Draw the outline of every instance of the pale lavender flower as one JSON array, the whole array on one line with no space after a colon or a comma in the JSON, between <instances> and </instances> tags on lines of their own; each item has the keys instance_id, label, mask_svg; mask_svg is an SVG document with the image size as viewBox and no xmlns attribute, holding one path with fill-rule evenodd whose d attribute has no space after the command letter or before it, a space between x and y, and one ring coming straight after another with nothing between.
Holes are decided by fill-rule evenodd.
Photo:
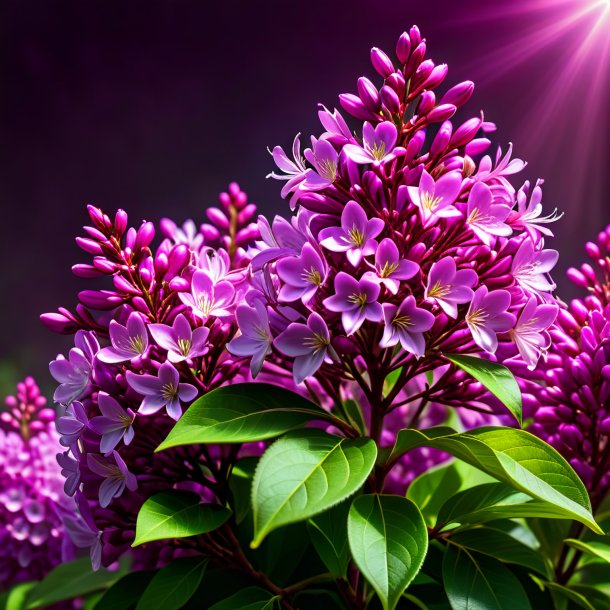
<instances>
[{"instance_id":1,"label":"pale lavender flower","mask_svg":"<svg viewBox=\"0 0 610 610\"><path fill-rule=\"evenodd\" d=\"M60 443L66 447L72 447L79 439L83 430L88 426L88 418L82 403L74 400L66 409L65 414L57 419L56 424L56 428L60 436Z\"/></svg>"},{"instance_id":2,"label":"pale lavender flower","mask_svg":"<svg viewBox=\"0 0 610 610\"><path fill-rule=\"evenodd\" d=\"M130 409L125 410L113 397L104 392L99 392L98 399L99 406L102 416L93 417L89 422L89 427L97 434L101 436L100 449L101 453L106 454L114 450L117 444L122 440L128 446L134 437L134 431L132 425L136 414Z\"/></svg>"},{"instance_id":3,"label":"pale lavender flower","mask_svg":"<svg viewBox=\"0 0 610 610\"><path fill-rule=\"evenodd\" d=\"M455 171L444 174L437 181L424 169L420 179L419 186L408 186L407 190L412 203L418 207L424 224L430 224L436 217L441 218L458 217L462 214L453 206L458 196L462 182L462 177L460 172Z\"/></svg>"},{"instance_id":4,"label":"pale lavender flower","mask_svg":"<svg viewBox=\"0 0 610 610\"><path fill-rule=\"evenodd\" d=\"M388 121L379 123L374 127L369 122L365 122L363 126L363 145L353 144L346 144L343 149L346 155L354 162L360 164L367 164L371 163L376 164L387 162L392 160L397 156L395 148L397 137L397 130L394 124Z\"/></svg>"},{"instance_id":5,"label":"pale lavender flower","mask_svg":"<svg viewBox=\"0 0 610 610\"><path fill-rule=\"evenodd\" d=\"M308 241L303 247L299 256L282 258L277 264L276 269L278 275L284 283L279 293L279 300L285 302L291 302L300 298L305 305L325 282L328 272L328 266L322 254Z\"/></svg>"},{"instance_id":6,"label":"pale lavender flower","mask_svg":"<svg viewBox=\"0 0 610 610\"><path fill-rule=\"evenodd\" d=\"M353 138L348 126L345 120L336 108L333 113L321 104L318 112L318 116L321 123L325 129L324 138L342 144Z\"/></svg>"},{"instance_id":7,"label":"pale lavender flower","mask_svg":"<svg viewBox=\"0 0 610 610\"><path fill-rule=\"evenodd\" d=\"M75 336L75 347L70 350L67 359L60 355L49 366L50 373L59 384L54 394L54 401L66 405L70 404L84 395L89 387L94 356L99 350L99 346L93 332L78 331Z\"/></svg>"},{"instance_id":8,"label":"pale lavender flower","mask_svg":"<svg viewBox=\"0 0 610 610\"><path fill-rule=\"evenodd\" d=\"M203 355L208 352L207 341L209 333L209 328L205 327L200 327L193 329L186 317L182 314L178 314L175 319L172 326L161 324L150 324L149 329L153 338L157 344L168 352L168 360L173 363L177 363L185 360Z\"/></svg>"},{"instance_id":9,"label":"pale lavender flower","mask_svg":"<svg viewBox=\"0 0 610 610\"><path fill-rule=\"evenodd\" d=\"M507 222L516 229L527 231L531 238L536 241L539 234L553 237L552 230L542 225L551 223L561 218L564 214L559 214L556 208L550 215L542 216L543 208L541 201L542 199L542 188L543 180L537 180L528 200L528 195L530 183L527 180L516 195L517 203L517 210L513 210L510 215Z\"/></svg>"},{"instance_id":10,"label":"pale lavender flower","mask_svg":"<svg viewBox=\"0 0 610 610\"><path fill-rule=\"evenodd\" d=\"M405 351L413 354L419 358L425 354L425 344L424 333L432 328L435 318L432 313L422 308L417 307L415 298L410 294L399 306L388 303L382 304L385 327L380 344L382 348L392 347L399 342Z\"/></svg>"},{"instance_id":11,"label":"pale lavender flower","mask_svg":"<svg viewBox=\"0 0 610 610\"><path fill-rule=\"evenodd\" d=\"M91 529L90 525L77 513L64 509L60 511L61 521L70 540L77 548L89 549L92 568L96 572L101 566L102 545L101 542L102 531L98 529Z\"/></svg>"},{"instance_id":12,"label":"pale lavender flower","mask_svg":"<svg viewBox=\"0 0 610 610\"><path fill-rule=\"evenodd\" d=\"M401 258L397 247L393 240L389 238L384 238L380 243L375 253L375 262L374 264L375 272L366 272L365 275L368 279L373 279L384 285L393 295L397 294L401 280L407 280L413 277L419 271L419 265L411 260Z\"/></svg>"},{"instance_id":13,"label":"pale lavender flower","mask_svg":"<svg viewBox=\"0 0 610 610\"><path fill-rule=\"evenodd\" d=\"M551 345L551 339L547 330L557 318L558 308L555 304L540 304L533 295L525 305L519 316L513 329L508 332L517 347L522 358L531 371L535 368L541 355Z\"/></svg>"},{"instance_id":14,"label":"pale lavender flower","mask_svg":"<svg viewBox=\"0 0 610 610\"><path fill-rule=\"evenodd\" d=\"M252 260L252 267L254 271L259 270L264 264L281 256L297 256L306 242L306 238L299 225L300 217L295 221L291 222L280 216L275 216L271 226L265 217L260 216L258 220L258 227L261 239L256 243L258 251Z\"/></svg>"},{"instance_id":15,"label":"pale lavender flower","mask_svg":"<svg viewBox=\"0 0 610 610\"><path fill-rule=\"evenodd\" d=\"M467 204L467 217L466 221L472 230L485 244L491 245L492 236L508 236L512 234L512 230L510 226L504 222L507 218L511 211L510 206L500 203L493 203L493 195L491 190L485 183L479 182L474 184L470 192Z\"/></svg>"},{"instance_id":16,"label":"pale lavender flower","mask_svg":"<svg viewBox=\"0 0 610 610\"><path fill-rule=\"evenodd\" d=\"M328 356L337 360L337 356L330 344L330 334L326 324L321 316L313 312L308 318L306 324L298 323L291 323L275 340L274 344L276 348L287 356L294 358L293 371L294 379L297 384L302 382L307 378L313 375L320 367Z\"/></svg>"},{"instance_id":17,"label":"pale lavender flower","mask_svg":"<svg viewBox=\"0 0 610 610\"><path fill-rule=\"evenodd\" d=\"M241 335L233 339L227 346L228 351L234 355L244 357L251 357L250 369L253 377L257 376L262 368L265 358L271 350L272 338L266 307L262 301L258 299L254 301L253 306L241 305L236 309L236 316Z\"/></svg>"},{"instance_id":18,"label":"pale lavender flower","mask_svg":"<svg viewBox=\"0 0 610 610\"><path fill-rule=\"evenodd\" d=\"M114 498L120 497L126 488L133 492L137 487L137 478L128 469L124 461L116 451L112 451L112 456L114 459L114 464L103 457L95 454L87 454L87 465L90 470L104 479L99 488L99 496L100 506L104 508L108 506Z\"/></svg>"},{"instance_id":19,"label":"pale lavender flower","mask_svg":"<svg viewBox=\"0 0 610 610\"><path fill-rule=\"evenodd\" d=\"M211 278L214 283L224 279L229 273L231 266L231 262L230 257L227 251L221 248L216 249L209 247L205 247L201 249L197 258L198 264L198 268L204 271Z\"/></svg>"},{"instance_id":20,"label":"pale lavender flower","mask_svg":"<svg viewBox=\"0 0 610 610\"><path fill-rule=\"evenodd\" d=\"M58 463L61 469L61 475L65 478L64 489L65 493L69 496L73 496L77 490L80 484L80 471L79 462L71 456L69 451L58 453L56 457Z\"/></svg>"},{"instance_id":21,"label":"pale lavender flower","mask_svg":"<svg viewBox=\"0 0 610 610\"><path fill-rule=\"evenodd\" d=\"M365 278L358 280L344 272L339 272L335 278L335 295L324 299L324 305L331 311L341 313L343 327L348 335L354 334L366 320L377 322L381 321L383 314L381 305L377 301L380 291L380 287L378 283Z\"/></svg>"},{"instance_id":22,"label":"pale lavender flower","mask_svg":"<svg viewBox=\"0 0 610 610\"><path fill-rule=\"evenodd\" d=\"M450 318L457 318L457 306L471 301L473 294L472 288L476 283L478 279L476 272L471 269L457 270L455 261L452 257L447 256L431 266L425 291L425 298L434 300Z\"/></svg>"},{"instance_id":23,"label":"pale lavender flower","mask_svg":"<svg viewBox=\"0 0 610 610\"><path fill-rule=\"evenodd\" d=\"M180 228L173 220L167 218L162 218L160 222L160 228L163 234L170 239L176 244L184 244L194 251L198 250L203 244L204 240L204 236L199 230L195 223L192 219L187 219Z\"/></svg>"},{"instance_id":24,"label":"pale lavender flower","mask_svg":"<svg viewBox=\"0 0 610 610\"><path fill-rule=\"evenodd\" d=\"M295 136L292 148L293 160L291 160L280 146L276 146L271 153L275 163L279 169L284 173L278 174L273 172L266 177L287 181L281 192L281 196L284 198L297 187L304 180L307 169L305 162L301 154L300 133Z\"/></svg>"},{"instance_id":25,"label":"pale lavender flower","mask_svg":"<svg viewBox=\"0 0 610 610\"><path fill-rule=\"evenodd\" d=\"M125 327L113 319L110 323L109 332L112 345L104 348L99 351L97 355L98 359L106 363L118 363L140 357L145 354L148 348L148 335L145 324L140 314L136 312L132 312L129 316Z\"/></svg>"},{"instance_id":26,"label":"pale lavender flower","mask_svg":"<svg viewBox=\"0 0 610 610\"><path fill-rule=\"evenodd\" d=\"M191 402L197 395L197 390L193 385L186 383L180 383L180 375L171 363L165 362L159 367L158 376L145 374L140 376L128 370L126 376L127 382L135 391L144 396L143 400L137 412L144 415L152 415L165 406L168 415L175 420L179 419L182 414L181 402Z\"/></svg>"},{"instance_id":27,"label":"pale lavender flower","mask_svg":"<svg viewBox=\"0 0 610 610\"><path fill-rule=\"evenodd\" d=\"M179 298L185 305L189 306L195 315L201 318L206 319L211 316L221 317L228 317L232 315L230 309L233 305L235 294L235 289L232 283L224 280L216 283L213 280L204 270L198 270L193 274L190 293L179 293Z\"/></svg>"},{"instance_id":28,"label":"pale lavender flower","mask_svg":"<svg viewBox=\"0 0 610 610\"><path fill-rule=\"evenodd\" d=\"M332 145L328 140L321 139L317 140L312 137L312 149L307 149L304 153L305 157L313 166L316 170L308 169L302 187L307 190L315 191L324 189L331 185L335 180L337 176L338 162L338 154Z\"/></svg>"},{"instance_id":29,"label":"pale lavender flower","mask_svg":"<svg viewBox=\"0 0 610 610\"><path fill-rule=\"evenodd\" d=\"M513 259L511 271L513 276L523 289L530 291L541 296L541 293L553 291L556 286L548 274L554 267L560 254L555 250L549 249L537 249L534 243L531 239L524 239L516 253Z\"/></svg>"},{"instance_id":30,"label":"pale lavender flower","mask_svg":"<svg viewBox=\"0 0 610 610\"><path fill-rule=\"evenodd\" d=\"M497 334L508 331L515 326L515 316L507 311L511 303L511 297L509 292L505 290L488 291L487 286L481 286L475 292L465 319L476 344L483 349L494 354L498 345Z\"/></svg>"},{"instance_id":31,"label":"pale lavender flower","mask_svg":"<svg viewBox=\"0 0 610 610\"><path fill-rule=\"evenodd\" d=\"M379 218L368 218L361 206L356 201L349 201L345 206L341 216L341 227L329 227L322 230L319 235L320 244L329 250L337 252L345 252L349 261L354 267L358 266L363 257L374 253L377 243L374 238L380 234L384 227L384 221Z\"/></svg>"},{"instance_id":32,"label":"pale lavender flower","mask_svg":"<svg viewBox=\"0 0 610 610\"><path fill-rule=\"evenodd\" d=\"M502 149L498 148L494 165L489 155L485 155L480 161L478 170L474 178L479 181L489 184L499 184L509 193L514 193L514 188L506 177L521 172L528 163L516 158L511 160L513 146L510 143L506 154L502 157Z\"/></svg>"}]
</instances>

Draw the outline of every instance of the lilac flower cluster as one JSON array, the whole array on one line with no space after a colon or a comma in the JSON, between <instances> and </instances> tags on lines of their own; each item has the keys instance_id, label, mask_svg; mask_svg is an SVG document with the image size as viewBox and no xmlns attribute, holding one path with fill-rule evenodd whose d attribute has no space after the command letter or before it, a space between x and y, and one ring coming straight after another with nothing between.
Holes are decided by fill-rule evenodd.
<instances>
[{"instance_id":1,"label":"lilac flower cluster","mask_svg":"<svg viewBox=\"0 0 610 610\"><path fill-rule=\"evenodd\" d=\"M489 414L481 387L447 364L444 353L465 353L492 359L518 359L533 369L550 343L549 329L559 309L551 292L556 288L549 274L557 260L558 252L545 248L544 239L552 234L546 225L558 216L542 216L541 181L516 188L510 181L526 164L512 157L512 147L493 156L484 154L491 144L486 135L496 127L477 115L454 126L450 119L471 97L474 85L467 80L437 95L448 68L425 58L426 44L415 26L397 40L396 61L375 47L371 52L372 65L381 81L378 85L364 76L357 81L357 93L340 95L341 106L359 123L354 134L339 111L321 107L318 114L323 129L302 153L300 135L295 138L291 158L279 145L271 151L279 172L270 175L285 182L281 195L291 198L292 219L259 220L261 238L253 251L251 287L236 315L242 334L228 345L229 352L250 359L253 376L268 362L293 372L295 383L317 381L331 404L340 409L343 386L356 383L373 409L369 424L372 436L380 439L384 415L404 405L411 405L402 422L416 422L428 405L463 406ZM389 391L384 390L384 380L393 373L398 378ZM413 392L414 379L424 379L419 391Z\"/></svg>"},{"instance_id":2,"label":"lilac flower cluster","mask_svg":"<svg viewBox=\"0 0 610 610\"><path fill-rule=\"evenodd\" d=\"M193 399L225 383L244 380L249 374L241 359L228 354L225 348L236 332L234 309L244 298L248 249L259 230L251 221L256 209L235 183L220 195L220 207L208 210L209 221L197 229L192 220L180 227L166 218L159 224L164 238L156 249L151 248L156 231L152 222L143 222L139 228L128 228L127 215L120 209L112 220L99 209L89 206L91 225L84 228L87 236L76 239L79 246L93 257L92 263L75 265L72 271L81 278L104 278L113 288L81 291L75 312L62 308L56 313L42 315L43 322L54 331L75 334L73 349L50 363L50 372L58 383L53 399L63 407L57 426L64 450L58 457L65 479L65 492L76 497L78 515L66 519L66 526L76 545L90 548L94 565L111 563L132 544L137 514L144 501L156 492L175 487L196 491L206 498L214 498L225 448L186 447L155 454L155 450ZM153 565L172 557L172 546L150 545L135 558L139 565Z\"/></svg>"},{"instance_id":3,"label":"lilac flower cluster","mask_svg":"<svg viewBox=\"0 0 610 610\"><path fill-rule=\"evenodd\" d=\"M68 503L62 488L63 480L54 456L60 448L57 435L52 424L55 416L54 411L46 406L46 401L33 378L29 377L17 385L16 395L6 397L6 409L0 413L0 549L0 592L17 583L40 579L64 559L69 551L64 544L64 533L60 517L61 508Z\"/></svg>"},{"instance_id":4,"label":"lilac flower cluster","mask_svg":"<svg viewBox=\"0 0 610 610\"><path fill-rule=\"evenodd\" d=\"M533 420L529 429L551 444L567 458L589 490L595 509L610 490L610 225L598 235L598 243L588 242L585 249L592 262L583 264L580 269L570 269L567 274L577 286L588 289L589 295L584 298L573 300L568 307L560 310L557 320L550 331L553 341L544 366L538 371L516 369L524 395L524 404Z\"/></svg>"}]
</instances>

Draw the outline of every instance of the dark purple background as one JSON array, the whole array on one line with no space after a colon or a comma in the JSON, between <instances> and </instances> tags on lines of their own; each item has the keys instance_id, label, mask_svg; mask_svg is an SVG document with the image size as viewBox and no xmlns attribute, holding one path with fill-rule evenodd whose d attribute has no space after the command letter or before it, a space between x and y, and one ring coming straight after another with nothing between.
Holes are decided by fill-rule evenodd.
<instances>
[{"instance_id":1,"label":"dark purple background","mask_svg":"<svg viewBox=\"0 0 610 610\"><path fill-rule=\"evenodd\" d=\"M43 329L37 315L61 305L74 306L76 292L87 284L72 277L69 265L86 260L72 240L86 220L84 205L90 201L110 211L124 206L134 223L167 215L181 221L188 216L200 221L203 210L231 180L237 180L264 212L285 213L277 184L264 178L273 167L265 147L276 144L289 145L296 131L317 132L316 102L335 105L337 93L353 90L356 77L369 72L368 51L373 44L391 52L399 32L417 22L427 38L432 59L450 63L449 82L486 76L469 106L470 115L485 107L487 118L499 123L498 142L514 141L518 155L529 161L528 176L546 178L545 203L565 211L554 245L562 251L562 268L581 259L582 244L609 220L606 196L610 172L596 170L575 185L570 139L575 137L569 116L554 127L557 136L550 142L529 139L523 122L545 81L554 77L548 70L555 51L543 52L496 80L485 59L492 51L518 39L533 24L527 15L474 23L468 21L490 2L352 1L251 2L76 0L71 2L4 0L0 5L1 108L0 145L0 259L2 266L0 365L4 367L4 377L34 372L47 384L46 362L67 343ZM607 166L608 150L605 136L594 152ZM571 111L579 112L577 97Z\"/></svg>"}]
</instances>

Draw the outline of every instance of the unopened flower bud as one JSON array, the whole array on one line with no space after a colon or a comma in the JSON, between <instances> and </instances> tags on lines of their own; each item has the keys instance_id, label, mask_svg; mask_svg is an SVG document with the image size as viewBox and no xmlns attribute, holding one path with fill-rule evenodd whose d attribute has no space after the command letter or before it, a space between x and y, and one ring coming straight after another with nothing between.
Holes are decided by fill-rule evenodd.
<instances>
[{"instance_id":1,"label":"unopened flower bud","mask_svg":"<svg viewBox=\"0 0 610 610\"><path fill-rule=\"evenodd\" d=\"M403 64L407 62L408 60L411 48L411 41L408 33L404 32L399 38L396 47L396 55L399 61Z\"/></svg>"},{"instance_id":2,"label":"unopened flower bud","mask_svg":"<svg viewBox=\"0 0 610 610\"><path fill-rule=\"evenodd\" d=\"M370 58L374 69L384 78L386 78L395 71L391 60L386 53L376 47L372 47L370 54Z\"/></svg>"},{"instance_id":3,"label":"unopened flower bud","mask_svg":"<svg viewBox=\"0 0 610 610\"><path fill-rule=\"evenodd\" d=\"M148 247L154 238L155 234L155 230L153 222L144 222L140 227L137 232L133 248L135 252L136 251Z\"/></svg>"},{"instance_id":4,"label":"unopened flower bud","mask_svg":"<svg viewBox=\"0 0 610 610\"><path fill-rule=\"evenodd\" d=\"M364 105L372 112L377 112L380 108L380 96L374 84L366 77L362 77L358 79L357 84L358 94Z\"/></svg>"},{"instance_id":5,"label":"unopened flower bud","mask_svg":"<svg viewBox=\"0 0 610 610\"><path fill-rule=\"evenodd\" d=\"M461 107L469 100L473 93L474 89L474 83L471 81L464 81L448 90L442 97L440 101L441 104L452 104L457 107Z\"/></svg>"}]
</instances>

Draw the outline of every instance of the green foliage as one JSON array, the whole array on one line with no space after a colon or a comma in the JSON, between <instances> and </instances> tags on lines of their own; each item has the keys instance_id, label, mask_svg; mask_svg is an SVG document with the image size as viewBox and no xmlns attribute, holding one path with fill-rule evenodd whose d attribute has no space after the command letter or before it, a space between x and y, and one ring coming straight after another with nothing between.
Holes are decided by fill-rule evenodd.
<instances>
[{"instance_id":1,"label":"green foliage","mask_svg":"<svg viewBox=\"0 0 610 610\"><path fill-rule=\"evenodd\" d=\"M606 540L606 541L599 540L585 541L573 539L567 539L563 542L572 548L587 554L595 558L599 558L605 562L610 564L610 542ZM609 575L609 581L610 579L610 573Z\"/></svg>"},{"instance_id":2,"label":"green foliage","mask_svg":"<svg viewBox=\"0 0 610 610\"><path fill-rule=\"evenodd\" d=\"M136 605L139 599L149 584L155 573L154 571L137 571L128 574L113 584L103 595L94 606L95 610L128 610Z\"/></svg>"},{"instance_id":3,"label":"green foliage","mask_svg":"<svg viewBox=\"0 0 610 610\"><path fill-rule=\"evenodd\" d=\"M324 511L355 493L364 483L373 468L377 454L375 443L370 439L347 439L325 433L319 430L307 430L293 433L275 442L260 459L252 484L252 498L254 521L254 537L251 547L256 548L270 531L286 524L306 519Z\"/></svg>"},{"instance_id":4,"label":"green foliage","mask_svg":"<svg viewBox=\"0 0 610 610\"><path fill-rule=\"evenodd\" d=\"M399 496L383 495L361 495L354 500L349 512L348 525L348 534L349 544L355 563L379 596L385 610L393 610L404 592L421 567L427 551L428 537L425 523L416 505L408 499Z\"/></svg>"},{"instance_id":5,"label":"green foliage","mask_svg":"<svg viewBox=\"0 0 610 610\"><path fill-rule=\"evenodd\" d=\"M329 417L327 413L310 401L295 393L280 387L267 384L237 384L216 389L206 394L194 402L183 415L156 451L160 451L173 447L183 445L211 443L241 443L259 441L276 437L288 431L301 426L312 419L325 419Z\"/></svg>"},{"instance_id":6,"label":"green foliage","mask_svg":"<svg viewBox=\"0 0 610 610\"><path fill-rule=\"evenodd\" d=\"M156 573L144 591L136 606L136 610L179 610L190 599L197 589L200 583L207 565L207 558L199 557L189 557L177 559Z\"/></svg>"},{"instance_id":7,"label":"green foliage","mask_svg":"<svg viewBox=\"0 0 610 610\"><path fill-rule=\"evenodd\" d=\"M313 546L329 571L336 578L345 578L350 557L347 533L347 517L350 506L346 501L313 518L308 521L308 529Z\"/></svg>"},{"instance_id":8,"label":"green foliage","mask_svg":"<svg viewBox=\"0 0 610 610\"><path fill-rule=\"evenodd\" d=\"M264 589L257 587L248 587L221 601L213 605L209 610L275 610L278 606L279 597L275 596Z\"/></svg>"},{"instance_id":9,"label":"green foliage","mask_svg":"<svg viewBox=\"0 0 610 610\"><path fill-rule=\"evenodd\" d=\"M201 504L199 495L191 492L180 490L169 490L155 495L148 499L141 508L137 518L136 531L136 536L132 546L136 546L156 540L182 538L206 533L220 527L231 515L230 511L223 507L215 504Z\"/></svg>"},{"instance_id":10,"label":"green foliage","mask_svg":"<svg viewBox=\"0 0 610 610\"><path fill-rule=\"evenodd\" d=\"M446 358L458 367L468 373L483 385L504 404L521 426L522 423L522 399L519 387L511 371L506 367L500 364L472 356L452 354L445 354Z\"/></svg>"}]
</instances>

